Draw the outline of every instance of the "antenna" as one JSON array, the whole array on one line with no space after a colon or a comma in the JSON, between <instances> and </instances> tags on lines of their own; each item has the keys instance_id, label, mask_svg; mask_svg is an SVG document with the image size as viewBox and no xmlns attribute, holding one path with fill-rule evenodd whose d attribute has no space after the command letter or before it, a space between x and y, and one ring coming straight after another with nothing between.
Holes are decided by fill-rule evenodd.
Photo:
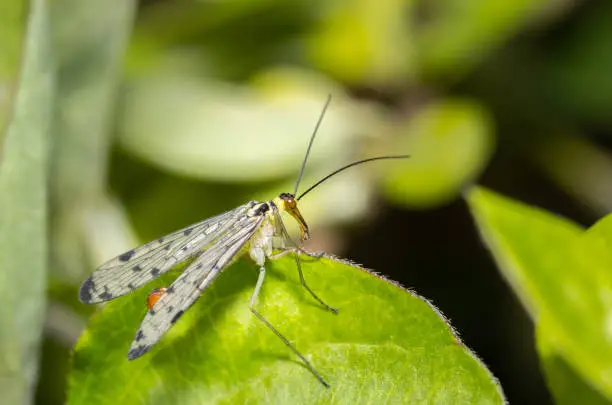
<instances>
[{"instance_id":1,"label":"antenna","mask_svg":"<svg viewBox=\"0 0 612 405\"><path fill-rule=\"evenodd\" d=\"M301 180L311 149L314 140L318 130L326 111L331 100L331 94L329 94L326 101L310 139L304 159L297 178L295 186L293 195L297 194L299 184Z\"/></svg>"},{"instance_id":2,"label":"antenna","mask_svg":"<svg viewBox=\"0 0 612 405\"><path fill-rule=\"evenodd\" d=\"M396 159L409 158L411 155L391 155L387 156L382 156L365 159L354 162L340 168L334 171L320 180L310 187L305 191L299 195L296 199L299 200L308 193L321 184L330 178L339 173L351 167L361 164L369 162L378 160L391 159Z\"/></svg>"}]
</instances>

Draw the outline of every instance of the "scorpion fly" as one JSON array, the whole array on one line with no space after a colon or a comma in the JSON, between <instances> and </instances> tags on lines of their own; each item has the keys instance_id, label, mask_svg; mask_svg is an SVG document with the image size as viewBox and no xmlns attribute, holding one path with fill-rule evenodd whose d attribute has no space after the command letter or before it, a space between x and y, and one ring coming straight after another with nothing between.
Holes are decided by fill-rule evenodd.
<instances>
[{"instance_id":1,"label":"scorpion fly","mask_svg":"<svg viewBox=\"0 0 612 405\"><path fill-rule=\"evenodd\" d=\"M147 298L148 310L135 336L127 355L128 360L136 359L149 351L234 259L246 251L259 268L259 275L249 303L250 311L290 349L325 387L330 386L304 355L268 321L255 308L266 274L265 261L289 253L293 253L301 284L311 296L327 310L337 313L336 309L326 304L305 282L298 253L320 258L321 256L304 251L289 235L280 215L285 212L296 220L300 230L300 243L309 238L309 228L298 207L298 201L315 188L331 177L353 166L375 160L407 158L407 155L381 156L353 162L334 171L297 196L297 192L316 134L331 99L329 95L311 137L292 193L283 193L274 199L266 202L251 201L231 210L189 226L128 251L106 262L93 272L80 288L79 298L82 303L92 304L111 300L133 291L185 261L193 260L170 286L153 290ZM282 246L273 246L273 240L281 240L276 243ZM279 252L273 255L273 248Z\"/></svg>"}]
</instances>

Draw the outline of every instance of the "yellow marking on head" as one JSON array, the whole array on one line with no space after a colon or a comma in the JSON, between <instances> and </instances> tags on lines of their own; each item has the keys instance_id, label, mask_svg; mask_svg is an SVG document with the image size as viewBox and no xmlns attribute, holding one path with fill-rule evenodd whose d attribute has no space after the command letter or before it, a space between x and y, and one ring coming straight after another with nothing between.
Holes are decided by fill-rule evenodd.
<instances>
[{"instance_id":1,"label":"yellow marking on head","mask_svg":"<svg viewBox=\"0 0 612 405\"><path fill-rule=\"evenodd\" d=\"M306 222L302 216L297 206L297 201L294 195L287 193L281 193L274 201L275 205L281 210L285 211L291 215L299 224L300 230L301 239L305 240L309 239L309 230L308 226Z\"/></svg>"}]
</instances>

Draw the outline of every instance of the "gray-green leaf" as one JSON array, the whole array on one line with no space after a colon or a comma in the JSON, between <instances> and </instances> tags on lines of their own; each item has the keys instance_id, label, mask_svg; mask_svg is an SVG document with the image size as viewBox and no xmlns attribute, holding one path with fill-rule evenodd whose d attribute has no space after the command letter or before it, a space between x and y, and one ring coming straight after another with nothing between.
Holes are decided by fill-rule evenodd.
<instances>
[{"instance_id":1,"label":"gray-green leaf","mask_svg":"<svg viewBox=\"0 0 612 405\"><path fill-rule=\"evenodd\" d=\"M47 255L46 202L47 154L52 92L52 67L48 44L48 30L46 4L43 0L32 0L29 5L23 38L13 38L23 45L21 58L12 62L21 62L15 96L10 107L2 111L7 123L3 137L0 158L0 295L4 301L0 308L0 389L3 404L26 404L30 402L35 385L38 362L38 351L43 325L46 291L46 263Z\"/></svg>"}]
</instances>

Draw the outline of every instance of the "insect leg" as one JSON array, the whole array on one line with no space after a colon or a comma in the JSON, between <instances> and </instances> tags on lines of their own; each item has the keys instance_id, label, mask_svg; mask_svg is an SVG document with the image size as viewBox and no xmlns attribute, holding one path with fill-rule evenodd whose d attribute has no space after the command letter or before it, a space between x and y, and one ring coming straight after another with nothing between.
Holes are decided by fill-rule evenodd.
<instances>
[{"instance_id":1,"label":"insect leg","mask_svg":"<svg viewBox=\"0 0 612 405\"><path fill-rule=\"evenodd\" d=\"M326 254L323 252L314 252L316 253L309 252L297 246L295 246L290 248L286 248L280 252L273 255L269 256L272 260L274 260L283 256L289 253L302 253L314 259L318 259L324 256ZM293 243L292 239L290 242Z\"/></svg>"},{"instance_id":2,"label":"insect leg","mask_svg":"<svg viewBox=\"0 0 612 405\"><path fill-rule=\"evenodd\" d=\"M312 297L316 300L328 310L336 314L338 313L338 309L332 307L327 304L320 298L317 295L307 284L304 277L298 253L304 251L298 247L294 247L292 248L288 248L274 255L269 258L273 260L293 252L300 279L301 285L310 293ZM323 255L316 256L311 254L310 256L317 258L321 257Z\"/></svg>"},{"instance_id":3,"label":"insect leg","mask_svg":"<svg viewBox=\"0 0 612 405\"><path fill-rule=\"evenodd\" d=\"M291 343L254 308L256 302L265 278L265 267L261 265L259 275L253 294L251 298L249 307L252 313L268 328L290 349L297 355L316 378L328 389L330 386L310 363Z\"/></svg>"},{"instance_id":4,"label":"insect leg","mask_svg":"<svg viewBox=\"0 0 612 405\"><path fill-rule=\"evenodd\" d=\"M317 259L323 256L324 252L316 253L311 253L304 250L295 243L289 234L282 220L279 213L275 211L277 222L280 226L280 230L283 238L293 246L284 250L270 258L276 258L284 255L290 252L293 252L302 286L310 293L312 297L316 300L328 310L335 314L339 313L337 309L332 307L327 304L320 298L317 295L307 284L304 277L298 253L303 253L309 256Z\"/></svg>"},{"instance_id":5,"label":"insect leg","mask_svg":"<svg viewBox=\"0 0 612 405\"><path fill-rule=\"evenodd\" d=\"M295 249L293 252L301 283L304 288L310 293L312 297L316 300L328 310L336 314L338 313L338 309L332 307L327 304L320 298L317 295L307 284L304 277L301 265L301 261L298 254L299 249Z\"/></svg>"},{"instance_id":6,"label":"insect leg","mask_svg":"<svg viewBox=\"0 0 612 405\"><path fill-rule=\"evenodd\" d=\"M294 256L300 279L302 286L310 293L312 297L316 300L328 310L336 314L338 313L338 309L332 307L327 304L320 298L317 295L307 284L304 277L299 256L297 251L294 251Z\"/></svg>"}]
</instances>

